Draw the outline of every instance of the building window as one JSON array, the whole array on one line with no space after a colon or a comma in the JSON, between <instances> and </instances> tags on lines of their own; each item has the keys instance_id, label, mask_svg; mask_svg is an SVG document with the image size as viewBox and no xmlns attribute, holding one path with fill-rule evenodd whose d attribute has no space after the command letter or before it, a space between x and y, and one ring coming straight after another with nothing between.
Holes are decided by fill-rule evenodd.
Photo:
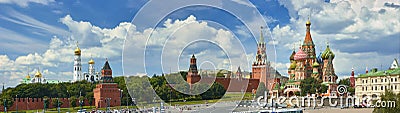
<instances>
[{"instance_id":1,"label":"building window","mask_svg":"<svg viewBox=\"0 0 400 113\"><path fill-rule=\"evenodd\" d=\"M391 82L393 82L393 78L391 78Z\"/></svg>"},{"instance_id":2,"label":"building window","mask_svg":"<svg viewBox=\"0 0 400 113\"><path fill-rule=\"evenodd\" d=\"M383 79L381 79L381 82L383 82Z\"/></svg>"},{"instance_id":3,"label":"building window","mask_svg":"<svg viewBox=\"0 0 400 113\"><path fill-rule=\"evenodd\" d=\"M383 86L381 86L381 90L383 90Z\"/></svg>"},{"instance_id":4,"label":"building window","mask_svg":"<svg viewBox=\"0 0 400 113\"><path fill-rule=\"evenodd\" d=\"M362 87L362 91L364 91L364 87Z\"/></svg>"},{"instance_id":5,"label":"building window","mask_svg":"<svg viewBox=\"0 0 400 113\"><path fill-rule=\"evenodd\" d=\"M375 79L375 83L377 83L377 79Z\"/></svg>"}]
</instances>

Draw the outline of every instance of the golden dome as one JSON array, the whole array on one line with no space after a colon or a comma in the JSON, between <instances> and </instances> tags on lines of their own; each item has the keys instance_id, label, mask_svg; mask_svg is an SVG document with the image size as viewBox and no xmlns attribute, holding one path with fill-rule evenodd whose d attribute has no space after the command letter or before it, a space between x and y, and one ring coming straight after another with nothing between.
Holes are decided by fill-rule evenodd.
<instances>
[{"instance_id":1,"label":"golden dome","mask_svg":"<svg viewBox=\"0 0 400 113\"><path fill-rule=\"evenodd\" d=\"M81 55L81 51L79 47L77 47L74 52L76 56L77 55Z\"/></svg>"},{"instance_id":2,"label":"golden dome","mask_svg":"<svg viewBox=\"0 0 400 113\"><path fill-rule=\"evenodd\" d=\"M29 74L24 78L29 79L30 79L30 75Z\"/></svg>"},{"instance_id":3,"label":"golden dome","mask_svg":"<svg viewBox=\"0 0 400 113\"><path fill-rule=\"evenodd\" d=\"M40 78L42 77L42 75L38 70L35 74L35 77Z\"/></svg>"},{"instance_id":4,"label":"golden dome","mask_svg":"<svg viewBox=\"0 0 400 113\"><path fill-rule=\"evenodd\" d=\"M311 24L310 20L307 20L306 25L310 25Z\"/></svg>"},{"instance_id":5,"label":"golden dome","mask_svg":"<svg viewBox=\"0 0 400 113\"><path fill-rule=\"evenodd\" d=\"M95 63L93 59L89 59L91 60L87 63L90 64L95 64Z\"/></svg>"}]
</instances>

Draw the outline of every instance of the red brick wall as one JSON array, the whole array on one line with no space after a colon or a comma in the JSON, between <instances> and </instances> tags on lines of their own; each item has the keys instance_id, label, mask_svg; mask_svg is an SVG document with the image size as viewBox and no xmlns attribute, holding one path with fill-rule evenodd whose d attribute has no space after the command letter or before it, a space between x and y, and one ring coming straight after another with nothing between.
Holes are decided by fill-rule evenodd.
<instances>
[{"instance_id":1,"label":"red brick wall","mask_svg":"<svg viewBox=\"0 0 400 113\"><path fill-rule=\"evenodd\" d=\"M44 100L41 99L43 98L14 98L14 102L11 108L7 108L8 111L12 110L12 111L16 110L17 104L18 106L18 110L30 110L43 109L44 107ZM61 108L65 108L69 107L69 103L68 98L59 98L59 101L63 102L62 106L61 104ZM89 103L89 102L86 98L84 101L84 106L92 106ZM52 104L51 98L49 98L49 108L55 108ZM4 106L2 105L0 105L0 111L4 111ZM79 103L77 99L77 104L79 107Z\"/></svg>"}]
</instances>

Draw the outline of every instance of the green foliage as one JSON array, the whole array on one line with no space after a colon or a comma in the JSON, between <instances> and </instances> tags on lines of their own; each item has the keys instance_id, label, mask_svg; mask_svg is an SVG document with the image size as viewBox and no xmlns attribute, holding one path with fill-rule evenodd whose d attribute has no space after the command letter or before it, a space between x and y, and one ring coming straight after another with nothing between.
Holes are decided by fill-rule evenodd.
<instances>
[{"instance_id":1,"label":"green foliage","mask_svg":"<svg viewBox=\"0 0 400 113\"><path fill-rule=\"evenodd\" d=\"M51 100L48 100L50 99L46 96L44 96L43 99L44 103L44 107L47 108L49 108L50 104L49 106Z\"/></svg>"},{"instance_id":2,"label":"green foliage","mask_svg":"<svg viewBox=\"0 0 400 113\"><path fill-rule=\"evenodd\" d=\"M376 107L373 112L374 113L396 113L400 111L400 93L397 94L397 95L391 91L386 90L384 94L380 96L382 102L383 101L395 101L395 107Z\"/></svg>"},{"instance_id":3,"label":"green foliage","mask_svg":"<svg viewBox=\"0 0 400 113\"><path fill-rule=\"evenodd\" d=\"M57 107L63 105L63 102L56 98L52 98L51 101L53 107Z\"/></svg>"},{"instance_id":4,"label":"green foliage","mask_svg":"<svg viewBox=\"0 0 400 113\"><path fill-rule=\"evenodd\" d=\"M94 89L96 84L84 81L80 81L80 82L71 83L67 82L55 84L42 84L38 83L26 84L20 84L14 88L9 88L0 95L8 95L10 96L13 95L18 95L18 97L23 98L42 98L45 96L52 98L67 98L70 96L80 96L79 92L82 92L82 96L86 96L86 93L93 92L93 88Z\"/></svg>"},{"instance_id":5,"label":"green foliage","mask_svg":"<svg viewBox=\"0 0 400 113\"><path fill-rule=\"evenodd\" d=\"M264 95L265 91L267 91L266 86L265 88L265 83L264 82L260 82L258 87L256 91L256 97L262 96L266 95L265 94Z\"/></svg>"},{"instance_id":6,"label":"green foliage","mask_svg":"<svg viewBox=\"0 0 400 113\"><path fill-rule=\"evenodd\" d=\"M75 96L71 96L69 102L69 103L72 108L77 107L77 98Z\"/></svg>"},{"instance_id":7,"label":"green foliage","mask_svg":"<svg viewBox=\"0 0 400 113\"><path fill-rule=\"evenodd\" d=\"M6 107L9 108L12 106L14 101L12 97L8 95L2 95L0 99L1 105L5 106L4 105L4 103Z\"/></svg>"},{"instance_id":8,"label":"green foliage","mask_svg":"<svg viewBox=\"0 0 400 113\"><path fill-rule=\"evenodd\" d=\"M339 85L343 85L350 86L350 79L348 78L344 78L346 79L342 79L339 81Z\"/></svg>"},{"instance_id":9,"label":"green foliage","mask_svg":"<svg viewBox=\"0 0 400 113\"><path fill-rule=\"evenodd\" d=\"M226 91L223 86L219 83L214 82L210 88L211 89L209 89L205 92L201 94L200 95L202 100L217 99L222 98L222 97L225 93Z\"/></svg>"},{"instance_id":10,"label":"green foliage","mask_svg":"<svg viewBox=\"0 0 400 113\"><path fill-rule=\"evenodd\" d=\"M185 71L181 71L179 72L182 77L186 82L187 78L186 80L187 77L187 74L189 74Z\"/></svg>"},{"instance_id":11,"label":"green foliage","mask_svg":"<svg viewBox=\"0 0 400 113\"><path fill-rule=\"evenodd\" d=\"M217 77L225 77L225 76L221 71L223 70L219 70L217 73Z\"/></svg>"}]
</instances>

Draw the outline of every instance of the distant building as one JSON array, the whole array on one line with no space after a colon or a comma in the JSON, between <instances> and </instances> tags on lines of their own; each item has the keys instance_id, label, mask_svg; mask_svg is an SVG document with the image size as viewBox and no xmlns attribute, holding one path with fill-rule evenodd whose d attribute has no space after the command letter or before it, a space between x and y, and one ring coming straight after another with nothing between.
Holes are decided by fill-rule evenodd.
<instances>
[{"instance_id":1,"label":"distant building","mask_svg":"<svg viewBox=\"0 0 400 113\"><path fill-rule=\"evenodd\" d=\"M54 83L56 84L61 82L62 81L54 80L47 80L38 69L36 73L34 75L32 79L30 75L29 74L29 73L25 76L26 77L22 79L21 83L23 84L38 83Z\"/></svg>"},{"instance_id":2,"label":"distant building","mask_svg":"<svg viewBox=\"0 0 400 113\"><path fill-rule=\"evenodd\" d=\"M355 87L355 96L359 99L358 102L365 102L361 100L363 99L361 98L368 97L373 99L371 100L378 99L379 99L381 95L385 93L385 90L390 90L394 92L396 94L400 93L400 68L398 67L393 67L393 64L388 70L384 70L378 71L376 67L367 73L363 74L362 74L357 77L356 76ZM396 58L394 62L397 62Z\"/></svg>"},{"instance_id":3,"label":"distant building","mask_svg":"<svg viewBox=\"0 0 400 113\"><path fill-rule=\"evenodd\" d=\"M74 52L74 64L73 75L74 73L73 78L73 82L84 80L84 78L82 74L82 70L81 57L81 51L78 45L78 43L76 44L77 46Z\"/></svg>"},{"instance_id":4,"label":"distant building","mask_svg":"<svg viewBox=\"0 0 400 113\"><path fill-rule=\"evenodd\" d=\"M88 62L88 72L82 74L82 68L81 57L81 53L82 53L80 48L79 47L77 42L77 46L75 50L74 51L74 61L73 82L85 80L89 82L97 82L99 79L100 72L96 72L95 69L95 65L94 67L95 62L92 57Z\"/></svg>"}]
</instances>

